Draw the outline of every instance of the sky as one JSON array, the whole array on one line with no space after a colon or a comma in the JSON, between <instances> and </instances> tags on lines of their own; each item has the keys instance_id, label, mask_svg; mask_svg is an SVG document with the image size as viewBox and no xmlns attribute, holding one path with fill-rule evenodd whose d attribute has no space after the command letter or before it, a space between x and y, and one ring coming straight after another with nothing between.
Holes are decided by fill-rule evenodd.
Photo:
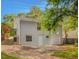
<instances>
[{"instance_id":1,"label":"sky","mask_svg":"<svg viewBox=\"0 0 79 59\"><path fill-rule=\"evenodd\" d=\"M7 14L13 14L11 13L16 14L17 14L21 12L27 13L28 12L31 10L32 6L37 6L41 8L43 10L45 10L46 2L45 0L2 0L1 3L1 21L3 21L3 16Z\"/></svg>"}]
</instances>

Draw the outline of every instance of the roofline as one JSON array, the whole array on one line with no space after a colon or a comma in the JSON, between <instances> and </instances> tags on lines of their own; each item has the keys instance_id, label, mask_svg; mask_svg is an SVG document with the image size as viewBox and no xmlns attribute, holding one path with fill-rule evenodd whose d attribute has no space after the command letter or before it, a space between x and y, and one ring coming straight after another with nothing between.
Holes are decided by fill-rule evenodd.
<instances>
[{"instance_id":1,"label":"roofline","mask_svg":"<svg viewBox=\"0 0 79 59\"><path fill-rule=\"evenodd\" d=\"M19 19L21 21L26 21L37 22L38 24L39 20L36 18L23 16L18 16L14 19ZM30 20L29 21L29 19L30 19Z\"/></svg>"}]
</instances>

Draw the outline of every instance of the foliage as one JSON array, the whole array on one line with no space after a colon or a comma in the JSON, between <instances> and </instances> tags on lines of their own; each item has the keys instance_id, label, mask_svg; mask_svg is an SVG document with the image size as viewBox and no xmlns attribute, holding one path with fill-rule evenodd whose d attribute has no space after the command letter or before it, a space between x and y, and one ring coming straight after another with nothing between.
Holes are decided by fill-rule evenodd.
<instances>
[{"instance_id":1,"label":"foliage","mask_svg":"<svg viewBox=\"0 0 79 59\"><path fill-rule=\"evenodd\" d=\"M62 27L65 34L66 42L67 40L68 32L71 31L75 30L76 28L77 30L78 24L78 20L75 18L71 16L66 16L63 18Z\"/></svg>"},{"instance_id":2,"label":"foliage","mask_svg":"<svg viewBox=\"0 0 79 59\"><path fill-rule=\"evenodd\" d=\"M42 12L40 8L36 6L33 6L30 12L26 14L28 15L27 16L31 17L38 18L40 17Z\"/></svg>"},{"instance_id":3,"label":"foliage","mask_svg":"<svg viewBox=\"0 0 79 59\"><path fill-rule=\"evenodd\" d=\"M2 33L6 33L10 32L11 28L7 25L4 23L2 23L1 26L1 31Z\"/></svg>"},{"instance_id":4,"label":"foliage","mask_svg":"<svg viewBox=\"0 0 79 59\"><path fill-rule=\"evenodd\" d=\"M2 18L4 19L4 23L11 27L12 29L13 27L13 19L17 16L14 14L7 14Z\"/></svg>"},{"instance_id":5,"label":"foliage","mask_svg":"<svg viewBox=\"0 0 79 59\"><path fill-rule=\"evenodd\" d=\"M1 40L4 40L10 36L9 32L10 33L11 32L11 28L6 24L5 23L1 23Z\"/></svg>"},{"instance_id":6,"label":"foliage","mask_svg":"<svg viewBox=\"0 0 79 59\"><path fill-rule=\"evenodd\" d=\"M78 26L78 0L47 0L48 4L47 4L45 12L40 16L41 21L41 25L42 29L48 30L50 32L54 31L54 33L59 26L62 27L63 27L63 31L65 32L65 37L66 39L68 34L66 33L70 30L76 29Z\"/></svg>"},{"instance_id":7,"label":"foliage","mask_svg":"<svg viewBox=\"0 0 79 59\"><path fill-rule=\"evenodd\" d=\"M56 30L56 26L57 28L59 26L57 21L56 23L56 18L55 20L51 20L52 18L52 16L51 18L48 10L47 12L42 15L41 18L41 24L42 28L47 30L48 31L55 31Z\"/></svg>"},{"instance_id":8,"label":"foliage","mask_svg":"<svg viewBox=\"0 0 79 59\"><path fill-rule=\"evenodd\" d=\"M14 41L10 39L6 39L8 40L4 40L0 43L3 45L13 45L14 43Z\"/></svg>"},{"instance_id":9,"label":"foliage","mask_svg":"<svg viewBox=\"0 0 79 59\"><path fill-rule=\"evenodd\" d=\"M38 19L39 23L38 24L38 28L41 29L39 30L44 29L42 25L46 23L42 23L44 18L44 13L39 7L35 6L34 5L29 13L27 13L27 17L32 17Z\"/></svg>"},{"instance_id":10,"label":"foliage","mask_svg":"<svg viewBox=\"0 0 79 59\"><path fill-rule=\"evenodd\" d=\"M60 26L62 26L65 32L66 32L69 30L76 29L74 28L78 27L78 22L77 24L78 20L77 21L78 17L78 0L47 0L48 4L47 4L45 12L41 11L41 9L36 6L33 6L30 12L26 14L24 13L19 13L18 16L25 16L37 18L40 20L40 25L42 30L45 31L46 30L50 32L52 31L56 31L56 29ZM15 14L8 14L4 16L4 20L6 21L3 21L13 29L12 26L13 28L13 18L17 17L16 16ZM64 34L68 35L66 33ZM67 21L66 19L67 17Z\"/></svg>"},{"instance_id":11,"label":"foliage","mask_svg":"<svg viewBox=\"0 0 79 59\"><path fill-rule=\"evenodd\" d=\"M12 34L14 32L15 33L15 31L13 29L14 25L13 20L16 16L15 14L6 14L3 18L4 20L1 24L1 34L3 31L5 36L6 35L11 36L16 34Z\"/></svg>"},{"instance_id":12,"label":"foliage","mask_svg":"<svg viewBox=\"0 0 79 59\"><path fill-rule=\"evenodd\" d=\"M76 16L78 13L77 14L78 10L78 0L47 0L48 2L48 4L47 9L49 7L50 10L54 9L53 8L57 11L56 12L60 13L61 11L61 14L68 16L68 15L72 16ZM77 15L77 17L78 17L78 16Z\"/></svg>"},{"instance_id":13,"label":"foliage","mask_svg":"<svg viewBox=\"0 0 79 59\"><path fill-rule=\"evenodd\" d=\"M63 29L65 30L69 30L67 31L72 30L73 30L78 27L78 20L75 20L77 19L72 17L72 16L67 16L63 18L64 22L63 20Z\"/></svg>"},{"instance_id":14,"label":"foliage","mask_svg":"<svg viewBox=\"0 0 79 59\"><path fill-rule=\"evenodd\" d=\"M48 23L51 24L52 28L53 28L54 25L56 28L56 25L59 25L58 22L63 21L64 21L63 18L63 17L68 16L75 16L72 18L78 18L76 17L77 15L77 11L78 5L77 4L77 0L71 0L73 1L69 0L48 0L47 10L46 11L48 16L48 20L53 21ZM74 20L77 21L77 20L78 19ZM62 4L63 4L63 5L62 6ZM72 8L72 6L73 6L73 7ZM75 9L74 10L74 8L75 8ZM68 23L69 23L69 22L68 21Z\"/></svg>"},{"instance_id":15,"label":"foliage","mask_svg":"<svg viewBox=\"0 0 79 59\"><path fill-rule=\"evenodd\" d=\"M16 33L16 29L11 29L10 34L10 36L14 36Z\"/></svg>"},{"instance_id":16,"label":"foliage","mask_svg":"<svg viewBox=\"0 0 79 59\"><path fill-rule=\"evenodd\" d=\"M26 14L21 12L22 13L20 13L16 16L26 16Z\"/></svg>"},{"instance_id":17,"label":"foliage","mask_svg":"<svg viewBox=\"0 0 79 59\"><path fill-rule=\"evenodd\" d=\"M78 48L77 47L73 48L70 48L70 47L66 50L60 51L56 51L52 54L50 55L55 56L64 58L71 59L77 59L78 57Z\"/></svg>"},{"instance_id":18,"label":"foliage","mask_svg":"<svg viewBox=\"0 0 79 59\"><path fill-rule=\"evenodd\" d=\"M46 24L47 27L45 27L51 31L52 29L55 30L57 26L58 27L58 25L62 25L62 23L64 20L63 19L66 16L68 16L68 17L71 16L71 17L74 17L72 19L75 19L76 24L78 20L77 20L78 14L77 15L78 3L77 3L77 0L73 0L71 1L71 0L48 0L48 3L46 8L46 13L45 13L46 17L45 17L47 20L44 21L48 24ZM68 23L70 23L71 25L74 24L74 21L73 21L71 23L69 22ZM73 28L78 26L77 25L73 26ZM70 21L71 21L71 18ZM69 20L69 19L68 20ZM70 28L71 28L71 27Z\"/></svg>"}]
</instances>

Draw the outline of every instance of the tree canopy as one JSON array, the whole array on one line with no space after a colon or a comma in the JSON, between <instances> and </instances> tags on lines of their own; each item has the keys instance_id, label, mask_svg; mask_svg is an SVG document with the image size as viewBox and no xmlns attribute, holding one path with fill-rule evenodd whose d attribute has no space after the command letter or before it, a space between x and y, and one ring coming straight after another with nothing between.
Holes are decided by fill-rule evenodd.
<instances>
[{"instance_id":1,"label":"tree canopy","mask_svg":"<svg viewBox=\"0 0 79 59\"><path fill-rule=\"evenodd\" d=\"M11 27L12 29L13 27L13 20L16 16L16 14L7 14L2 18L4 19L4 23Z\"/></svg>"},{"instance_id":2,"label":"tree canopy","mask_svg":"<svg viewBox=\"0 0 79 59\"><path fill-rule=\"evenodd\" d=\"M3 17L4 20L1 24L1 34L4 34L6 37L6 35L11 36L15 35L14 24L13 19L17 16L14 14L7 14Z\"/></svg>"},{"instance_id":3,"label":"tree canopy","mask_svg":"<svg viewBox=\"0 0 79 59\"><path fill-rule=\"evenodd\" d=\"M42 30L46 30L50 32L52 31L56 31L56 29L60 26L62 26L63 30L66 30L64 31L69 30L70 30L74 29L78 27L78 0L47 0L47 3L45 11L42 11L39 7L35 6L33 6L30 12L26 13L19 13L18 16L23 16L21 15L28 17L26 16L31 17L38 18L40 22L40 26ZM13 28L13 19L17 16L14 14L8 14L4 16L4 23L5 23L12 28Z\"/></svg>"},{"instance_id":4,"label":"tree canopy","mask_svg":"<svg viewBox=\"0 0 79 59\"><path fill-rule=\"evenodd\" d=\"M43 12L42 11L39 7L35 6L33 6L31 10L29 10L31 11L27 13L27 16L37 18L39 18Z\"/></svg>"},{"instance_id":5,"label":"tree canopy","mask_svg":"<svg viewBox=\"0 0 79 59\"><path fill-rule=\"evenodd\" d=\"M71 25L67 25L70 26L70 28L74 28L78 26L77 20L78 21L78 0L47 0L48 3L46 7L46 10L44 15L44 18L42 17L42 24L44 24L42 25L45 29L49 30L49 31L54 30L55 31L57 29L58 26L62 25L62 23L64 23L65 20L68 19L69 21L68 23L70 23ZM64 17L70 17L70 18L67 18L64 20ZM74 24L76 24L75 26ZM71 18L72 18L72 19ZM74 19L74 20L73 20Z\"/></svg>"}]
</instances>

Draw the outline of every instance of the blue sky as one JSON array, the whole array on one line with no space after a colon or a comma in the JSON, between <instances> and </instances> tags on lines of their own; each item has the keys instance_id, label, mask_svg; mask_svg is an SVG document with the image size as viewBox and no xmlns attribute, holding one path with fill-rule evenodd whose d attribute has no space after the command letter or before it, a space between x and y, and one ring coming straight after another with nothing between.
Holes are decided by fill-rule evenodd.
<instances>
[{"instance_id":1,"label":"blue sky","mask_svg":"<svg viewBox=\"0 0 79 59\"><path fill-rule=\"evenodd\" d=\"M43 10L44 10L46 5L46 1L44 0L2 0L1 3L1 16L2 18L0 19L4 20L2 19L5 14L9 14L13 13L18 14L20 12L29 12L30 11L32 6L36 6L35 5L39 7Z\"/></svg>"}]
</instances>

